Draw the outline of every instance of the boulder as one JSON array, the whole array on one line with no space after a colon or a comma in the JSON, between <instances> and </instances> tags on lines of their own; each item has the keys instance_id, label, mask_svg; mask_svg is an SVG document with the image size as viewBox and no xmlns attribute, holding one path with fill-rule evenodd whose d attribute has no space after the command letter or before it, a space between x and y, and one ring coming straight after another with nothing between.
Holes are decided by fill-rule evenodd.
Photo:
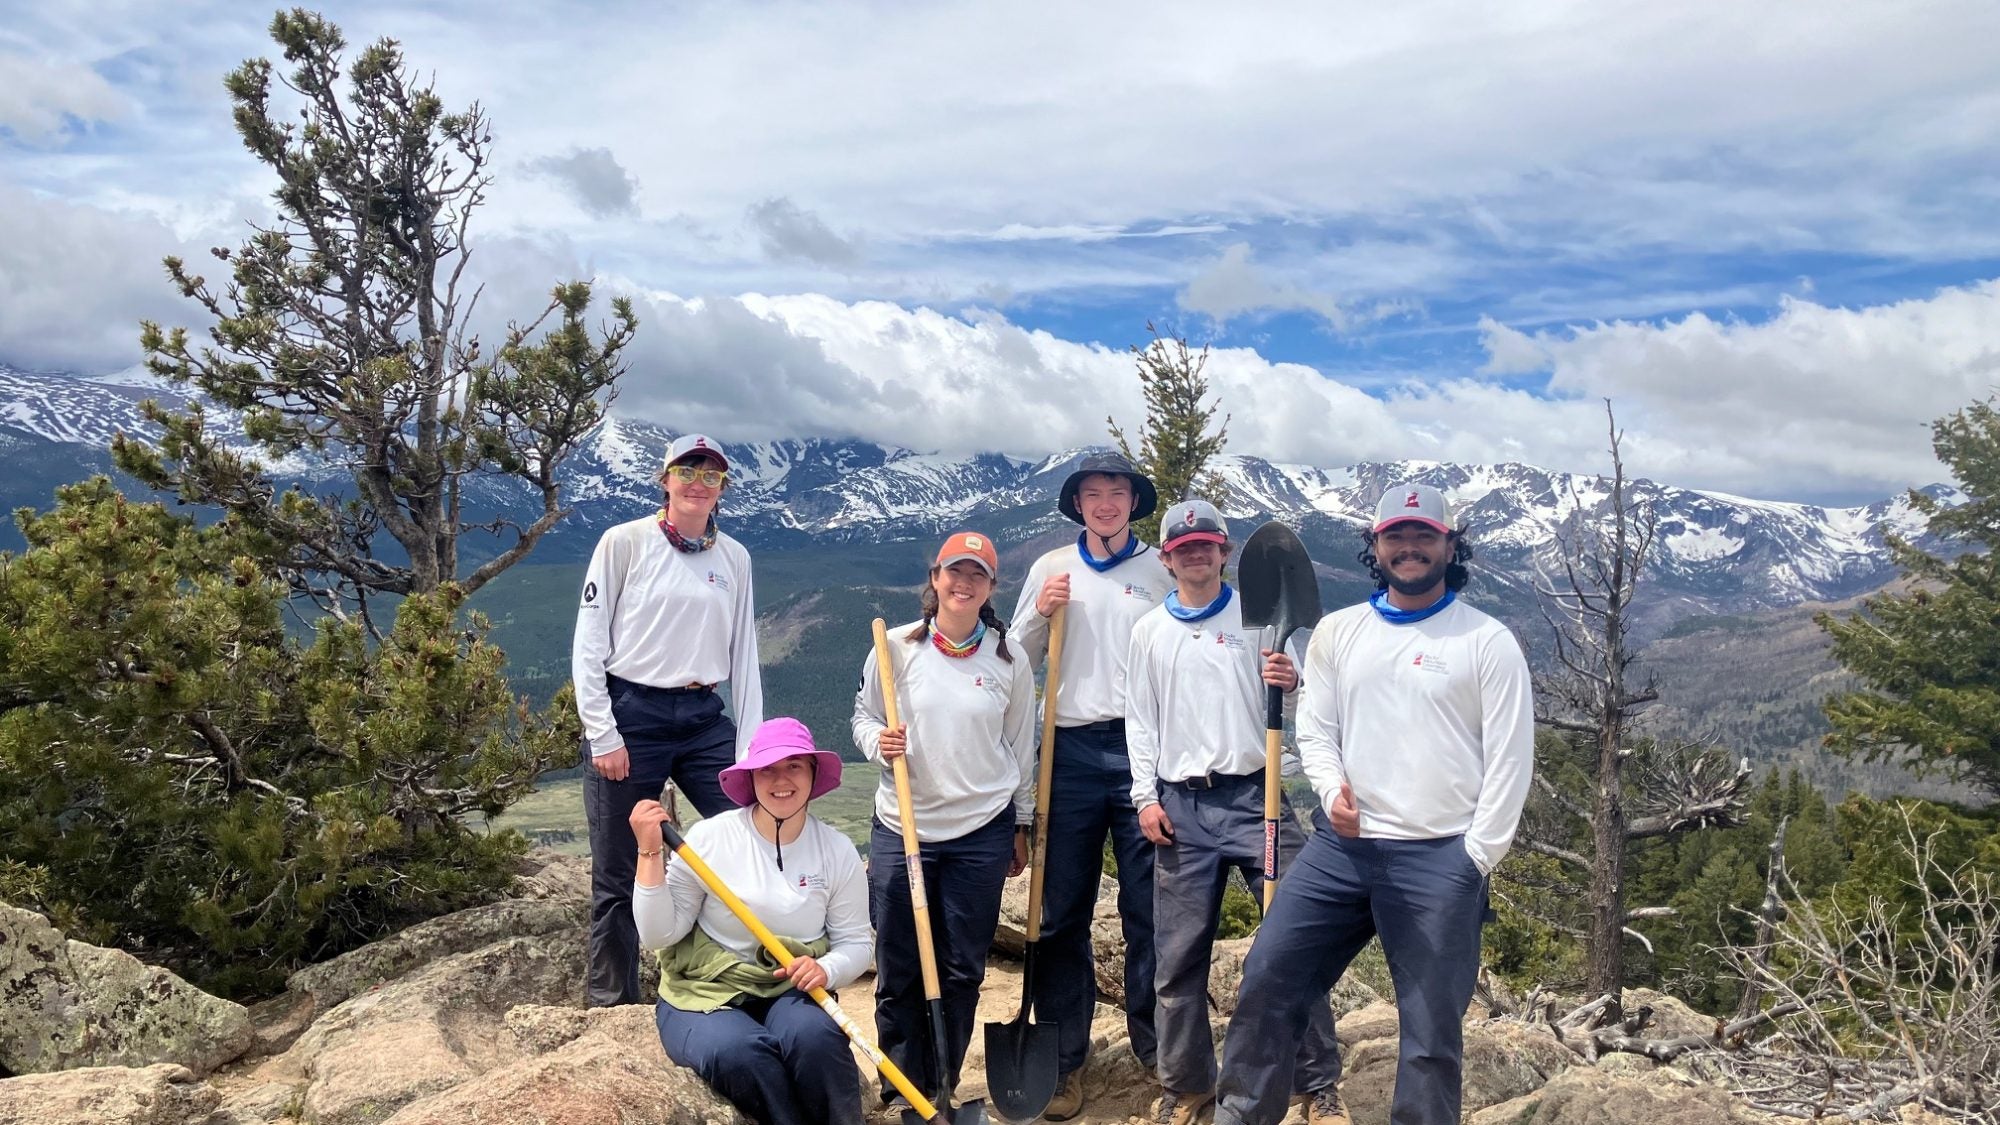
<instances>
[{"instance_id":1,"label":"boulder","mask_svg":"<svg viewBox=\"0 0 2000 1125\"><path fill-rule=\"evenodd\" d=\"M223 1093L222 1107L210 1125L275 1125L295 1119L302 1110L303 1102L302 1087L296 1083L279 1081L260 1082Z\"/></svg>"},{"instance_id":2,"label":"boulder","mask_svg":"<svg viewBox=\"0 0 2000 1125\"><path fill-rule=\"evenodd\" d=\"M1649 1020L1639 1034L1642 1038L1667 1039L1691 1035L1713 1040L1720 1022L1715 1017L1702 1014L1675 997L1649 989L1626 989L1622 1005L1627 1014L1635 1013L1642 1008L1650 1009Z\"/></svg>"},{"instance_id":3,"label":"boulder","mask_svg":"<svg viewBox=\"0 0 2000 1125\"><path fill-rule=\"evenodd\" d=\"M1469 1118L1469 1125L1624 1125L1637 1121L1650 1125L1744 1125L1769 1120L1748 1109L1726 1091L1709 1085L1678 1083L1661 1071L1641 1077L1624 1076L1592 1067L1572 1067L1557 1075L1539 1090L1480 1111Z\"/></svg>"},{"instance_id":4,"label":"boulder","mask_svg":"<svg viewBox=\"0 0 2000 1125\"><path fill-rule=\"evenodd\" d=\"M203 992L167 970L148 965L123 952L68 940L39 914L0 904L0 1068L18 1075L80 1067L115 1067L173 1063L202 1075L242 1055L255 1039L247 1009Z\"/></svg>"},{"instance_id":5,"label":"boulder","mask_svg":"<svg viewBox=\"0 0 2000 1125\"><path fill-rule=\"evenodd\" d=\"M357 994L444 957L473 950L504 939L572 932L588 920L584 902L547 898L529 900L509 899L448 914L412 926L387 937L294 973L287 981L287 992L311 998L315 1011L324 1012Z\"/></svg>"},{"instance_id":6,"label":"boulder","mask_svg":"<svg viewBox=\"0 0 2000 1125\"><path fill-rule=\"evenodd\" d=\"M187 1068L173 1064L158 1064L141 1068L89 1067L0 1080L0 1125L55 1125L59 1123L90 1123L94 1125L205 1125L222 1102L221 1095Z\"/></svg>"},{"instance_id":7,"label":"boulder","mask_svg":"<svg viewBox=\"0 0 2000 1125\"><path fill-rule=\"evenodd\" d=\"M601 1125L607 1121L630 1125L744 1125L744 1119L693 1072L673 1064L665 1055L653 1026L651 1008L637 1005L591 1012L584 1033L550 1052L486 1072L479 1080L413 1103L388 1119L389 1125Z\"/></svg>"},{"instance_id":8,"label":"boulder","mask_svg":"<svg viewBox=\"0 0 2000 1125\"><path fill-rule=\"evenodd\" d=\"M505 1022L506 1012L518 1005L553 1005L580 1000L583 983L583 935L580 928L550 935L513 938L438 959L386 984L349 998L315 1021L284 1054L282 1067L306 1079L305 1119L313 1125L374 1125L415 1100L444 1091L477 1075L520 1060L526 1053Z\"/></svg>"},{"instance_id":9,"label":"boulder","mask_svg":"<svg viewBox=\"0 0 2000 1125\"><path fill-rule=\"evenodd\" d=\"M1471 1113L1531 1094L1557 1074L1566 1072L1581 1061L1545 1028L1509 1021L1493 1021L1465 1026L1462 1112ZM1345 1055L1341 1092L1355 1125L1382 1125L1389 1120L1400 1043L1395 1038L1376 1038L1362 1042ZM1366 1011L1367 1019L1380 1020L1380 1012Z\"/></svg>"},{"instance_id":10,"label":"boulder","mask_svg":"<svg viewBox=\"0 0 2000 1125\"><path fill-rule=\"evenodd\" d=\"M1379 1039L1397 1040L1400 1032L1399 1013L1393 1005L1379 1000L1351 1013L1342 1014L1336 1021L1336 1035L1343 1051L1351 1051L1361 1043Z\"/></svg>"},{"instance_id":11,"label":"boulder","mask_svg":"<svg viewBox=\"0 0 2000 1125\"><path fill-rule=\"evenodd\" d=\"M1216 941L1212 949L1208 991L1216 1014L1226 1015L1234 1013L1241 990L1243 963L1254 941L1254 937ZM1336 1019L1381 1001L1382 997L1354 973L1344 975L1329 995Z\"/></svg>"}]
</instances>

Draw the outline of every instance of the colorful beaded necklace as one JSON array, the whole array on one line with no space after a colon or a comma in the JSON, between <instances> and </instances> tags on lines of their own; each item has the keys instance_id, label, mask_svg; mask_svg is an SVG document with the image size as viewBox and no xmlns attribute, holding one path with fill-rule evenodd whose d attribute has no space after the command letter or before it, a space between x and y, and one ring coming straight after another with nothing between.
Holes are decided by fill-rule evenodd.
<instances>
[{"instance_id":1,"label":"colorful beaded necklace","mask_svg":"<svg viewBox=\"0 0 2000 1125\"><path fill-rule=\"evenodd\" d=\"M935 647L947 657L961 659L969 657L976 652L986 632L986 624L980 620L973 631L962 644L953 644L940 630L933 626L930 631L931 640Z\"/></svg>"}]
</instances>

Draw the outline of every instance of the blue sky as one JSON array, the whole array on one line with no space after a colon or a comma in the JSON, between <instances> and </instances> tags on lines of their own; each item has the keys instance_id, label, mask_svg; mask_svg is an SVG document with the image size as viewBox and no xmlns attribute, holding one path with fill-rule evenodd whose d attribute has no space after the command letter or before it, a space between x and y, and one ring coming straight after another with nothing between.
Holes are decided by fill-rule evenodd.
<instances>
[{"instance_id":1,"label":"blue sky","mask_svg":"<svg viewBox=\"0 0 2000 1125\"><path fill-rule=\"evenodd\" d=\"M1939 476L1925 423L2000 386L2000 67L2000 8L1984 3L1272 4L1225 16L1211 5L743 4L606 5L338 3L324 8L356 44L392 35L452 105L479 100L495 122L495 184L474 236L492 330L562 278L583 276L639 299L644 323L620 411L729 438L843 434L953 452L990 448L1028 457L1101 439L1104 414L1137 419L1138 387L1124 352L1152 319L1217 348L1211 368L1237 451L1324 465L1401 456L1602 468L1601 399L1617 401L1633 469L1674 483L1791 500L1866 501ZM0 362L92 373L131 366L138 318L200 325L159 277L157 258L231 241L265 213L270 180L234 141L220 77L244 57L271 54L266 11L235 4L101 4L77 12L0 0Z\"/></svg>"}]
</instances>

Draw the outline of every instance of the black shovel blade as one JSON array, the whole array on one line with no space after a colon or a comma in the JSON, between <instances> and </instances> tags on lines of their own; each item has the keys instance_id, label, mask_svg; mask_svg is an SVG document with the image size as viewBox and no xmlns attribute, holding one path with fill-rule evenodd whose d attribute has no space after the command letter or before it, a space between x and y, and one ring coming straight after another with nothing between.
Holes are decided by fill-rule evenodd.
<instances>
[{"instance_id":1,"label":"black shovel blade","mask_svg":"<svg viewBox=\"0 0 2000 1125\"><path fill-rule=\"evenodd\" d=\"M986 1023L984 1027L988 1092L1003 1119L1013 1122L1032 1122L1041 1116L1056 1092L1059 1080L1058 1029L1055 1023L1030 1023L1026 1007L1014 1021Z\"/></svg>"},{"instance_id":2,"label":"black shovel blade","mask_svg":"<svg viewBox=\"0 0 2000 1125\"><path fill-rule=\"evenodd\" d=\"M1318 583L1307 550L1292 529L1279 521L1268 522L1257 529L1244 545L1238 563L1238 586L1242 601L1243 624L1246 630L1275 627L1280 648L1294 630L1314 626L1322 615Z\"/></svg>"}]
</instances>

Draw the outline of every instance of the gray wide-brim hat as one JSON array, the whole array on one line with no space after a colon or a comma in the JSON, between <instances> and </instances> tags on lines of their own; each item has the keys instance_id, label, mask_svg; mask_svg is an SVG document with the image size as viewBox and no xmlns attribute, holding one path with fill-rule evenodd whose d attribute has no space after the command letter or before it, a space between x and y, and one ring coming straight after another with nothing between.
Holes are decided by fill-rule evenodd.
<instances>
[{"instance_id":1,"label":"gray wide-brim hat","mask_svg":"<svg viewBox=\"0 0 2000 1125\"><path fill-rule=\"evenodd\" d=\"M1132 482L1136 503L1129 519L1136 520L1144 518L1154 512L1158 503L1157 491L1151 480L1138 471L1126 457L1114 451L1098 451L1086 455L1076 469L1066 477L1059 493L1059 511L1074 523L1083 524L1084 519L1077 502L1077 496L1084 478L1094 475L1122 476Z\"/></svg>"}]
</instances>

